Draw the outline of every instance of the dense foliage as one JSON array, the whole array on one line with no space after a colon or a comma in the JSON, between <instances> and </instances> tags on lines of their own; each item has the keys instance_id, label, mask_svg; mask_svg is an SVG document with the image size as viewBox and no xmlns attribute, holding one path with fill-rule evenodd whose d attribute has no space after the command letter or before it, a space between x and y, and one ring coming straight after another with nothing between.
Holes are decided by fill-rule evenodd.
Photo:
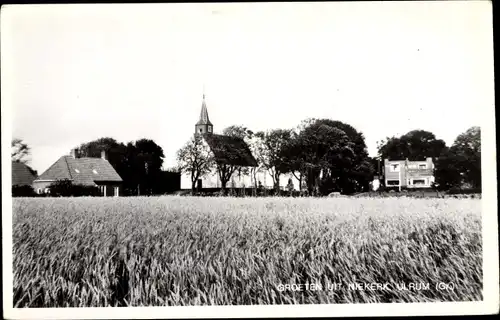
<instances>
[{"instance_id":1,"label":"dense foliage","mask_svg":"<svg viewBox=\"0 0 500 320\"><path fill-rule=\"evenodd\" d=\"M482 297L481 201L476 199L405 199L378 199L248 198L244 199L163 197L157 198L134 197L130 198L75 198L13 199L13 301L15 307L85 307L126 306L282 304L388 302L479 301ZM352 290L347 287L354 283L387 283L391 286L382 290ZM317 284L322 290L285 290L284 285ZM429 284L426 290L398 290L396 286L411 283ZM452 285L453 289L436 288L439 283ZM330 290L333 283L341 283L341 288Z\"/></svg>"},{"instance_id":2,"label":"dense foliage","mask_svg":"<svg viewBox=\"0 0 500 320\"><path fill-rule=\"evenodd\" d=\"M479 127L473 127L458 136L451 147L443 152L437 162L436 171L436 181L441 189L460 188L465 186L469 188L481 189L481 132Z\"/></svg>"},{"instance_id":3,"label":"dense foliage","mask_svg":"<svg viewBox=\"0 0 500 320\"><path fill-rule=\"evenodd\" d=\"M13 138L11 141L11 160L14 161L25 163L27 163L30 155L31 149L22 139L17 138Z\"/></svg>"},{"instance_id":4,"label":"dense foliage","mask_svg":"<svg viewBox=\"0 0 500 320\"><path fill-rule=\"evenodd\" d=\"M298 141L295 147L295 152L299 152L299 161L305 169L305 175L309 192L313 192L314 188L318 188L319 194L328 194L335 191L348 194L363 191L368 191L369 183L373 178L374 170L368 154L363 134L348 124L327 119L310 119L298 134Z\"/></svg>"},{"instance_id":5,"label":"dense foliage","mask_svg":"<svg viewBox=\"0 0 500 320\"><path fill-rule=\"evenodd\" d=\"M90 186L74 184L69 180L65 179L63 180L59 180L49 185L49 196L56 197L84 196L99 196L100 192L99 188L95 186Z\"/></svg>"},{"instance_id":6,"label":"dense foliage","mask_svg":"<svg viewBox=\"0 0 500 320\"><path fill-rule=\"evenodd\" d=\"M166 175L163 174L162 168L164 156L163 149L152 140L148 139L142 139L125 144L117 141L113 138L105 137L96 140L81 144L78 148L78 152L79 156L90 157L100 157L102 149L106 151L106 156L108 160L123 180L123 195L145 195L162 194L163 190L168 190L174 181L165 180Z\"/></svg>"},{"instance_id":7,"label":"dense foliage","mask_svg":"<svg viewBox=\"0 0 500 320\"><path fill-rule=\"evenodd\" d=\"M446 144L443 140L439 139L431 132L420 130L413 130L399 137L390 137L383 141L379 142L379 155L382 159L397 160L403 160L408 158L411 161L425 160L428 156L436 160L446 148Z\"/></svg>"},{"instance_id":8,"label":"dense foliage","mask_svg":"<svg viewBox=\"0 0 500 320\"><path fill-rule=\"evenodd\" d=\"M32 186L28 185L16 185L12 186L12 197L32 197L36 196L36 193Z\"/></svg>"}]
</instances>

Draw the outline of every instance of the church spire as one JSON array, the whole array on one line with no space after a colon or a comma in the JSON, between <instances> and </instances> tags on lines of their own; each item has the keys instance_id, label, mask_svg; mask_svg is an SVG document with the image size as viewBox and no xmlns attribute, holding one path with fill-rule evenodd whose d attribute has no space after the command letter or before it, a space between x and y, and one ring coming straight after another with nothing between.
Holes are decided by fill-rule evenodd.
<instances>
[{"instance_id":1,"label":"church spire","mask_svg":"<svg viewBox=\"0 0 500 320\"><path fill-rule=\"evenodd\" d=\"M213 129L213 126L209 119L208 112L206 104L205 95L205 90L203 90L203 97L201 110L199 120L196 124L195 127L195 132L203 134L204 133L212 133Z\"/></svg>"},{"instance_id":2,"label":"church spire","mask_svg":"<svg viewBox=\"0 0 500 320\"><path fill-rule=\"evenodd\" d=\"M205 99L205 94L203 94L202 106L200 116L198 123L199 124L207 124L212 125L209 119L208 112Z\"/></svg>"}]
</instances>

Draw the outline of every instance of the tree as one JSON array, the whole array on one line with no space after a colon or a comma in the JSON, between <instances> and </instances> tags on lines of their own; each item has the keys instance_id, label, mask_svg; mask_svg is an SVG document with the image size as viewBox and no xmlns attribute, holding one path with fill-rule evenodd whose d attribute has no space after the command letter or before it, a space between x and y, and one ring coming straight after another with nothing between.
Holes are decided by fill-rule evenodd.
<instances>
[{"instance_id":1,"label":"tree","mask_svg":"<svg viewBox=\"0 0 500 320\"><path fill-rule=\"evenodd\" d=\"M162 148L152 140L143 138L136 141L133 150L135 151L136 163L135 161L136 167L142 168L138 171L142 173L139 178L139 183L141 187L140 193L150 195L157 194L161 186L160 186L162 182L160 181L164 155Z\"/></svg>"},{"instance_id":2,"label":"tree","mask_svg":"<svg viewBox=\"0 0 500 320\"><path fill-rule=\"evenodd\" d=\"M253 131L244 126L240 125L232 125L230 126L225 128L222 132L223 135L237 137L241 138L245 140L245 142L253 136Z\"/></svg>"},{"instance_id":3,"label":"tree","mask_svg":"<svg viewBox=\"0 0 500 320\"><path fill-rule=\"evenodd\" d=\"M283 165L283 171L287 173L291 173L299 182L299 191L302 191L303 183L306 172L306 163L304 150L302 148L302 142L300 134L300 131L291 130L290 138L287 144L283 146L282 154L286 155L285 161Z\"/></svg>"},{"instance_id":4,"label":"tree","mask_svg":"<svg viewBox=\"0 0 500 320\"><path fill-rule=\"evenodd\" d=\"M185 173L190 175L192 184L192 193L194 194L198 179L211 172L213 165L213 158L210 150L208 146L200 135L194 135L189 142L184 145L178 152L177 155L178 169Z\"/></svg>"},{"instance_id":5,"label":"tree","mask_svg":"<svg viewBox=\"0 0 500 320\"><path fill-rule=\"evenodd\" d=\"M248 143L249 148L257 163L257 166L250 169L250 174L252 178L253 182L255 196L258 192L259 188L259 182L257 179L257 174L265 170L265 168L261 161L261 157L260 153L262 149L262 145L263 141L261 135L253 134L248 140L247 145Z\"/></svg>"},{"instance_id":6,"label":"tree","mask_svg":"<svg viewBox=\"0 0 500 320\"><path fill-rule=\"evenodd\" d=\"M108 137L104 137L88 142L80 144L77 148L77 152L79 157L85 157L100 158L102 150L106 152L106 158L109 162L115 169L120 176L124 175L126 168L126 146L122 143L117 142L115 139Z\"/></svg>"},{"instance_id":7,"label":"tree","mask_svg":"<svg viewBox=\"0 0 500 320\"><path fill-rule=\"evenodd\" d=\"M279 192L280 184L280 176L289 170L288 159L287 161L288 156L287 151L289 151L288 145L291 141L292 137L292 131L285 129L276 129L265 132L259 132L256 134L260 139L261 143L257 147L257 156L265 169L268 171L272 178L274 187Z\"/></svg>"},{"instance_id":8,"label":"tree","mask_svg":"<svg viewBox=\"0 0 500 320\"><path fill-rule=\"evenodd\" d=\"M23 140L18 138L14 138L11 142L11 157L12 161L26 163L29 161L28 158L30 154L31 149Z\"/></svg>"},{"instance_id":9,"label":"tree","mask_svg":"<svg viewBox=\"0 0 500 320\"><path fill-rule=\"evenodd\" d=\"M232 125L222 130L223 135L235 137L243 139L248 146L250 147L254 134L253 131L242 125ZM229 173L229 172L234 171L232 172L237 172L239 176L243 175L254 174L256 168L250 167L252 168L244 167L235 167L233 168L229 166L225 171ZM228 179L232 178L230 175Z\"/></svg>"},{"instance_id":10,"label":"tree","mask_svg":"<svg viewBox=\"0 0 500 320\"><path fill-rule=\"evenodd\" d=\"M123 188L125 193L130 195L135 194L154 194L161 190L160 184L162 183L160 174L163 163L164 154L162 148L152 140L148 139L140 139L134 142L130 142L126 145L115 140L109 137L105 137L81 144L78 148L78 155L84 157L100 157L102 150L106 151L106 155L107 159L123 180Z\"/></svg>"},{"instance_id":11,"label":"tree","mask_svg":"<svg viewBox=\"0 0 500 320\"><path fill-rule=\"evenodd\" d=\"M436 171L435 169L436 182L441 189L445 190L458 187L461 188L465 183L474 188L481 188L481 141L480 137L481 133L479 127L472 127L458 136L451 147L443 152L436 163Z\"/></svg>"},{"instance_id":12,"label":"tree","mask_svg":"<svg viewBox=\"0 0 500 320\"><path fill-rule=\"evenodd\" d=\"M221 182L221 189L224 195L227 193L227 184L238 167L234 165L231 165L226 163L222 163L216 160L215 164L217 173L219 178Z\"/></svg>"},{"instance_id":13,"label":"tree","mask_svg":"<svg viewBox=\"0 0 500 320\"><path fill-rule=\"evenodd\" d=\"M399 137L389 137L384 140L379 142L378 149L379 156L383 159L396 160L403 160L407 158L411 161L425 160L427 157L431 157L435 160L439 157L446 147L445 141L436 138L434 134L430 132L422 130L413 130Z\"/></svg>"},{"instance_id":14,"label":"tree","mask_svg":"<svg viewBox=\"0 0 500 320\"><path fill-rule=\"evenodd\" d=\"M461 185L462 177L460 173L461 169L459 167L460 162L458 156L447 147L441 154L436 161L434 174L435 176L435 186L440 190L448 190L457 187Z\"/></svg>"},{"instance_id":15,"label":"tree","mask_svg":"<svg viewBox=\"0 0 500 320\"><path fill-rule=\"evenodd\" d=\"M296 172L305 178L309 193L320 192L324 194L334 191L341 191L345 193L349 193L369 188L369 183L373 177L374 170L367 152L363 135L351 126L341 122L328 119L306 119L298 128L290 146L292 150L287 152L289 155L291 172L297 177Z\"/></svg>"},{"instance_id":16,"label":"tree","mask_svg":"<svg viewBox=\"0 0 500 320\"><path fill-rule=\"evenodd\" d=\"M309 193L317 193L321 188L324 194L336 190L339 178L336 174L341 170L346 170L354 157L354 145L343 130L337 128L326 121L317 120L302 131L300 135L301 145L306 170L306 180L308 187ZM320 185L328 185L330 186L326 189Z\"/></svg>"},{"instance_id":17,"label":"tree","mask_svg":"<svg viewBox=\"0 0 500 320\"><path fill-rule=\"evenodd\" d=\"M335 174L339 177L339 188L344 190L345 192L368 191L369 189L370 183L373 179L375 168L372 163L371 159L368 155L367 147L365 141L364 135L360 132L350 125L342 122L327 119L323 119L322 122L343 131L352 144L352 150L355 156L348 162L344 168L337 166Z\"/></svg>"},{"instance_id":18,"label":"tree","mask_svg":"<svg viewBox=\"0 0 500 320\"><path fill-rule=\"evenodd\" d=\"M481 132L480 127L476 126L470 128L465 132L459 135L450 149L452 153L456 154L460 162L459 166L465 182L469 184L474 188L481 188Z\"/></svg>"}]
</instances>

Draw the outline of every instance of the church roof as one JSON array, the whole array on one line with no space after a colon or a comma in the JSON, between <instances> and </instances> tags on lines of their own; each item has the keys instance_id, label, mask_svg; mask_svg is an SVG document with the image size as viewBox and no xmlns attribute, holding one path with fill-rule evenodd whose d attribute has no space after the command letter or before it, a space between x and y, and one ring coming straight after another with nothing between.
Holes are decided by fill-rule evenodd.
<instances>
[{"instance_id":1,"label":"church roof","mask_svg":"<svg viewBox=\"0 0 500 320\"><path fill-rule=\"evenodd\" d=\"M248 146L242 138L223 135L211 134L205 134L203 137L209 146L215 157L216 161L222 164L241 166L253 167L257 166L257 162L253 156Z\"/></svg>"},{"instance_id":2,"label":"church roof","mask_svg":"<svg viewBox=\"0 0 500 320\"><path fill-rule=\"evenodd\" d=\"M200 118L198 122L195 124L200 125L212 125L212 124L209 119L207 108L206 106L205 95L203 95L202 107L201 109Z\"/></svg>"}]
</instances>

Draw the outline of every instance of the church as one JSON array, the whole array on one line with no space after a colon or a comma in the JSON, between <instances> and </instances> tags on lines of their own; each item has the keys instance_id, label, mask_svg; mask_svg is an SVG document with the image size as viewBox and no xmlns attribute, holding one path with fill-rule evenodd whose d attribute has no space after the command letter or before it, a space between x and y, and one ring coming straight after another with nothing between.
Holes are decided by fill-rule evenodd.
<instances>
[{"instance_id":1,"label":"church","mask_svg":"<svg viewBox=\"0 0 500 320\"><path fill-rule=\"evenodd\" d=\"M214 127L209 117L204 93L199 120L195 124L195 134L203 136L203 143L206 143L214 156L216 162L237 167L242 169L246 168L247 174L238 170L235 171L226 185L227 188L250 188L254 187L256 181L264 187L269 188L273 188L273 182L272 178L264 168L259 168L258 164L247 143L241 138L214 133ZM197 185L199 189L212 188L221 188L221 181L215 167L212 172L204 176L198 180ZM181 189L191 189L191 175L183 173L181 177ZM280 180L280 185L283 189L287 185L290 175L283 175ZM293 177L294 186L297 191L298 188L298 181ZM250 174L252 169L257 170L255 176Z\"/></svg>"}]
</instances>

